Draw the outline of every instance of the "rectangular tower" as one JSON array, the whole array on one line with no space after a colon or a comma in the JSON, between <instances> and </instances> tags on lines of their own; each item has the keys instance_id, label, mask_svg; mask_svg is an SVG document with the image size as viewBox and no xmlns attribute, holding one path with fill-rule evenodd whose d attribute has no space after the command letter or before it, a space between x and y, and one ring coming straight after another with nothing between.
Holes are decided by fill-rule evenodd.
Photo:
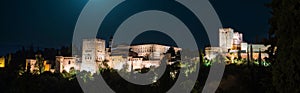
<instances>
[{"instance_id":1,"label":"rectangular tower","mask_svg":"<svg viewBox=\"0 0 300 93\"><path fill-rule=\"evenodd\" d=\"M85 71L93 73L96 73L98 71L98 67L97 62L101 62L105 60L105 40L97 39L85 39L83 40L82 51L82 56L81 71L85 70Z\"/></svg>"},{"instance_id":2,"label":"rectangular tower","mask_svg":"<svg viewBox=\"0 0 300 93\"><path fill-rule=\"evenodd\" d=\"M234 30L231 28L220 28L219 31L219 47L227 49L231 49L233 44L233 38Z\"/></svg>"}]
</instances>

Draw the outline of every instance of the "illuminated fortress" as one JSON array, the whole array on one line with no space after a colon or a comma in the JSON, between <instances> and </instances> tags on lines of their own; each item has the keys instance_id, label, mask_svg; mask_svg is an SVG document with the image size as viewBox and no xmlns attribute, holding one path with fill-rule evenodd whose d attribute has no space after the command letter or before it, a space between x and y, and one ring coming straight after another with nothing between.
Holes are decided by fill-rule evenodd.
<instances>
[{"instance_id":1,"label":"illuminated fortress","mask_svg":"<svg viewBox=\"0 0 300 93\"><path fill-rule=\"evenodd\" d=\"M65 72L69 72L72 70L86 71L88 72L95 73L99 71L99 68L111 68L119 70L122 69L128 69L125 71L133 71L138 70L144 68L156 67L160 66L161 62L165 60L170 64L180 60L180 54L181 48L171 46L156 44L144 44L127 46L125 45L119 45L115 48L111 48L112 40L109 41L109 47L106 47L106 41L101 39L93 38L95 39L83 39L82 46L81 55L77 55L72 57L56 56L55 65L54 69L50 69L51 65L47 60L43 60L44 68L38 68L37 63L37 59L26 59L26 68L31 72L33 72L40 69L44 69L44 71L48 71L61 73L65 71ZM248 60L252 62L260 58L264 61L264 59L269 57L265 51L271 46L266 46L262 44L249 44L243 41L243 34L238 32L234 32L234 29L230 28L219 28L219 47L206 47L204 59L212 61L216 58L217 54L221 54L227 58L226 60L227 64L236 63L241 64L246 62L237 61L237 59ZM175 53L167 53L170 49ZM114 54L112 56L112 50ZM0 64L0 68L1 66L4 64ZM162 59L165 57L166 59Z\"/></svg>"},{"instance_id":2,"label":"illuminated fortress","mask_svg":"<svg viewBox=\"0 0 300 93\"><path fill-rule=\"evenodd\" d=\"M125 50L125 51L129 51L129 53L127 57L123 55L111 55L111 51L115 50L110 48L105 48L105 40L99 39L84 39L82 45L82 56L80 57L69 57L57 56L56 64L57 66L56 71L62 72L63 71L69 72L69 69L73 68L77 70L90 72L92 73L96 73L99 69L100 68L105 68L106 65L110 68L121 70L126 64L128 66L127 71L130 71L138 69L154 67L158 67L161 63L161 61L165 55L167 51L171 48L174 49L176 54L177 54L177 52L181 51L181 48L157 44L147 44L137 45L127 46L121 45L117 46L117 49L122 49L128 47L130 48L130 52L129 50ZM113 51L117 53L123 51ZM172 57L167 58L170 60L171 58Z\"/></svg>"},{"instance_id":3,"label":"illuminated fortress","mask_svg":"<svg viewBox=\"0 0 300 93\"><path fill-rule=\"evenodd\" d=\"M236 63L235 59L245 59L253 61L259 59L259 56L264 60L264 59L269 57L267 53L265 51L271 46L269 45L266 46L262 44L248 44L248 43L243 41L243 34L242 34L238 32L234 32L234 29L230 28L220 28L219 31L219 47L206 47L205 50L205 58L209 60L211 60L215 59L218 53L220 53L228 58L227 62L228 64L235 63ZM247 55L250 55L249 59L248 57L247 59ZM260 55L259 54L259 52L261 52Z\"/></svg>"}]
</instances>

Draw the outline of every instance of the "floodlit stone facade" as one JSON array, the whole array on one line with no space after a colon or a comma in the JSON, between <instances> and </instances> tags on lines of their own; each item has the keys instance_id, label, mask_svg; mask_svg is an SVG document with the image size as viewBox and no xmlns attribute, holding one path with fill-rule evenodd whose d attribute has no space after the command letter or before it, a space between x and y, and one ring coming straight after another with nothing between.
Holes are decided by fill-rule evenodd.
<instances>
[{"instance_id":1,"label":"floodlit stone facade","mask_svg":"<svg viewBox=\"0 0 300 93\"><path fill-rule=\"evenodd\" d=\"M219 31L219 47L206 47L205 50L205 58L209 60L211 60L215 58L218 53L220 53L223 55L224 55L232 61L235 59L239 58L246 59L248 54L252 53L251 59L257 60L259 57L259 51L261 51L261 57L262 59L267 58L269 57L267 53L265 52L270 46L271 45L266 46L262 44L248 44L247 42L243 42L243 34L242 34L238 32L234 32L234 29L230 28L220 28ZM250 47L252 46L252 52L250 51Z\"/></svg>"},{"instance_id":2,"label":"floodlit stone facade","mask_svg":"<svg viewBox=\"0 0 300 93\"><path fill-rule=\"evenodd\" d=\"M78 64L79 60L79 58L75 57L70 57L56 56L56 72L58 72L62 73L63 71L70 72L71 69L78 70L80 65Z\"/></svg>"},{"instance_id":3,"label":"floodlit stone facade","mask_svg":"<svg viewBox=\"0 0 300 93\"><path fill-rule=\"evenodd\" d=\"M85 39L83 40L82 49L82 58L81 69L80 69L81 71L84 70L88 72L95 73L96 73L97 70L98 72L98 68L99 68L97 64L99 64L96 62L102 62L104 61L106 57L104 56L106 56L105 52L106 52L105 44L105 40L99 39Z\"/></svg>"},{"instance_id":4,"label":"floodlit stone facade","mask_svg":"<svg viewBox=\"0 0 300 93\"><path fill-rule=\"evenodd\" d=\"M211 60L216 57L219 52L220 54L221 48L219 47L206 47L205 50L205 55L206 53L205 58L206 58L210 60Z\"/></svg>"},{"instance_id":5,"label":"floodlit stone facade","mask_svg":"<svg viewBox=\"0 0 300 93\"><path fill-rule=\"evenodd\" d=\"M165 52L166 53L168 51L171 46L168 46L156 44L145 44L141 45L134 45L129 47L133 50L131 51L133 51L139 54L138 55L138 56L149 57L149 59L158 60L162 59L162 58ZM175 53L178 53L176 52L181 51L181 48L174 47Z\"/></svg>"},{"instance_id":6,"label":"floodlit stone facade","mask_svg":"<svg viewBox=\"0 0 300 93\"><path fill-rule=\"evenodd\" d=\"M29 71L31 73L39 72L40 69L38 63L37 65L37 60L35 59L26 59L26 62L25 71ZM43 60L43 66L42 70L45 71L51 71L51 65L48 60Z\"/></svg>"},{"instance_id":7,"label":"floodlit stone facade","mask_svg":"<svg viewBox=\"0 0 300 93\"><path fill-rule=\"evenodd\" d=\"M232 48L233 43L233 39L234 31L232 28L222 28L220 29L219 30L219 47L223 48L227 48L228 49Z\"/></svg>"},{"instance_id":8,"label":"floodlit stone facade","mask_svg":"<svg viewBox=\"0 0 300 93\"><path fill-rule=\"evenodd\" d=\"M50 62L45 61L44 66L45 67L44 71L50 71L60 73L65 72L69 72L74 69L74 70L85 71L92 73L92 74L98 72L100 67L101 68L111 68L119 70L124 69L128 71L133 71L137 69L148 68L153 67L157 67L160 65L161 61L166 55L171 54L165 52L167 52L171 47L171 46L162 45L156 44L147 44L128 46L120 45L114 49L110 47L106 48L105 42L107 41L100 39L83 39L82 46L82 55L80 56L69 57L61 56L56 56L55 64L54 69L51 69L51 64L47 64ZM26 62L26 70L27 72L27 67L31 73L32 72L39 69L36 64L37 63L36 59L27 59ZM180 49L182 48L172 47L173 48L175 52L175 54L182 50ZM170 62L172 57L168 57ZM112 50L113 52L115 54L112 54ZM128 50L131 49L130 51Z\"/></svg>"}]
</instances>

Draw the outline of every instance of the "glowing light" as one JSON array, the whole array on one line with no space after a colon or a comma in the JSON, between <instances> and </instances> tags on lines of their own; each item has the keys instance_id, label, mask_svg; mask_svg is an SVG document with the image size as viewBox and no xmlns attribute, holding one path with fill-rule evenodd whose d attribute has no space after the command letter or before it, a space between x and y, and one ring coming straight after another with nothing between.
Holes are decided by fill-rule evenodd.
<instances>
[{"instance_id":1,"label":"glowing light","mask_svg":"<svg viewBox=\"0 0 300 93\"><path fill-rule=\"evenodd\" d=\"M50 71L50 69L51 65L46 63L48 62L46 61L44 61L44 71Z\"/></svg>"},{"instance_id":2,"label":"glowing light","mask_svg":"<svg viewBox=\"0 0 300 93\"><path fill-rule=\"evenodd\" d=\"M0 68L4 68L5 66L5 59L6 58L2 57L0 59Z\"/></svg>"}]
</instances>

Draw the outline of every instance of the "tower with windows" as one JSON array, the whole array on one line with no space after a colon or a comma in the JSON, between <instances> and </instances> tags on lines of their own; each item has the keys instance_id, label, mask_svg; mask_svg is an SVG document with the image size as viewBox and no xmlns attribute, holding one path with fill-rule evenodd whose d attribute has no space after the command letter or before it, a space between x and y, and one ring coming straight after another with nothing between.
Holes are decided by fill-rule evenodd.
<instances>
[{"instance_id":1,"label":"tower with windows","mask_svg":"<svg viewBox=\"0 0 300 93\"><path fill-rule=\"evenodd\" d=\"M105 40L99 39L85 39L83 40L82 51L82 56L81 71L85 70L85 71L93 73L96 73L98 69L98 65L99 63L104 61L105 59Z\"/></svg>"}]
</instances>

